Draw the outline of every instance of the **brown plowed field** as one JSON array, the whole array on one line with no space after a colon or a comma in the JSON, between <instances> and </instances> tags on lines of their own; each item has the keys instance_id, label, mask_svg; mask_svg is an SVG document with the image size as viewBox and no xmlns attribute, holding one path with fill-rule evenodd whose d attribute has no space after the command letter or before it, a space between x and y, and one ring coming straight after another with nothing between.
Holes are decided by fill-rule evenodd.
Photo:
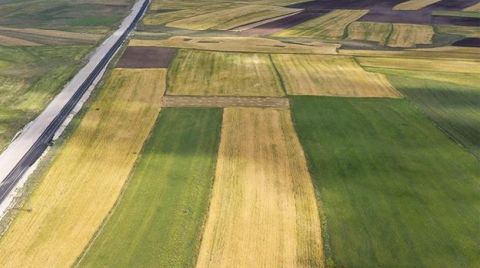
<instances>
[{"instance_id":1,"label":"brown plowed field","mask_svg":"<svg viewBox=\"0 0 480 268\"><path fill-rule=\"evenodd\" d=\"M221 108L226 107L260 107L283 108L289 108L289 103L288 98L264 97L203 97L181 96L165 96L162 100L162 107L217 107Z\"/></svg>"},{"instance_id":2,"label":"brown plowed field","mask_svg":"<svg viewBox=\"0 0 480 268\"><path fill-rule=\"evenodd\" d=\"M170 48L157 47L141 46L129 46L118 62L116 67L123 68L168 68L176 53L176 49Z\"/></svg>"}]
</instances>

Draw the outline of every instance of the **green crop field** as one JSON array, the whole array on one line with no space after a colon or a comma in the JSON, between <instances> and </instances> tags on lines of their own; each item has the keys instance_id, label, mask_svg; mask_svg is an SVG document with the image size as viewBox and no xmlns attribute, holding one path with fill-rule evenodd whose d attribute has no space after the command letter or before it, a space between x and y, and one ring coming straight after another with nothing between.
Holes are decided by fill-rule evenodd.
<instances>
[{"instance_id":1,"label":"green crop field","mask_svg":"<svg viewBox=\"0 0 480 268\"><path fill-rule=\"evenodd\" d=\"M83 57L89 50L91 46L64 46L11 48L0 46L0 152L20 129L42 111L42 110L61 87L81 66Z\"/></svg>"},{"instance_id":2,"label":"green crop field","mask_svg":"<svg viewBox=\"0 0 480 268\"><path fill-rule=\"evenodd\" d=\"M480 239L478 235L480 206L479 199L480 168L477 159L450 140L406 100L330 98L324 97L293 97L293 115L299 137L310 165L310 170L317 190L321 209L322 229L328 265L344 267L476 267L480 265L478 250Z\"/></svg>"},{"instance_id":3,"label":"green crop field","mask_svg":"<svg viewBox=\"0 0 480 268\"><path fill-rule=\"evenodd\" d=\"M137 166L117 206L80 263L79 267L191 267L195 263L208 207L213 180L223 112L219 109L179 109L171 108L162 110L150 139L146 142L144 151L138 161Z\"/></svg>"}]
</instances>

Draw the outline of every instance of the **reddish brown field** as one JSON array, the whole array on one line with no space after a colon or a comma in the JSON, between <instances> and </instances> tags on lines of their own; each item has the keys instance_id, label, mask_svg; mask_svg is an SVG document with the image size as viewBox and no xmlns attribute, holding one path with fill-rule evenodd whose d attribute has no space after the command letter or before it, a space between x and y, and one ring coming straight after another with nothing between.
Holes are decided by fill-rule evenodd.
<instances>
[{"instance_id":1,"label":"reddish brown field","mask_svg":"<svg viewBox=\"0 0 480 268\"><path fill-rule=\"evenodd\" d=\"M117 64L117 67L122 68L168 68L176 53L176 49L171 48L155 47L143 47L129 46L124 53Z\"/></svg>"}]
</instances>

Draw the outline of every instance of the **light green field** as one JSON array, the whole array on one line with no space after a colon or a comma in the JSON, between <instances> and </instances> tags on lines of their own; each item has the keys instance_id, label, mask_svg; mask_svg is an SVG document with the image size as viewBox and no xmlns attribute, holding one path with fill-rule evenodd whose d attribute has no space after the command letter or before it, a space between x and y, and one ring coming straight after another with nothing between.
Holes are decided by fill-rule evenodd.
<instances>
[{"instance_id":1,"label":"light green field","mask_svg":"<svg viewBox=\"0 0 480 268\"><path fill-rule=\"evenodd\" d=\"M61 88L81 65L83 56L87 53L90 48L89 46L63 46L41 47L7 48L9 47L0 47L0 149L1 152L7 144L20 129L42 111L51 99Z\"/></svg>"},{"instance_id":2,"label":"light green field","mask_svg":"<svg viewBox=\"0 0 480 268\"><path fill-rule=\"evenodd\" d=\"M428 119L406 100L358 99L315 97L293 97L292 101L294 118L298 134L306 154L320 203L322 224L326 255L329 266L348 267L478 267L480 263L478 229L480 225L480 194L478 190L480 183L480 167L477 159L453 142L433 125Z\"/></svg>"},{"instance_id":3,"label":"light green field","mask_svg":"<svg viewBox=\"0 0 480 268\"><path fill-rule=\"evenodd\" d=\"M225 9L218 11L204 14L168 23L167 26L172 27L196 30L205 30L209 29L222 30L228 30L240 26L275 17L277 17L298 11L299 10L275 6L259 5L243 5L238 7Z\"/></svg>"},{"instance_id":4,"label":"light green field","mask_svg":"<svg viewBox=\"0 0 480 268\"><path fill-rule=\"evenodd\" d=\"M222 116L221 109L163 109L150 139L146 142L144 151L138 161L137 166L117 206L80 263L79 267L192 267L195 263L208 207L213 180Z\"/></svg>"},{"instance_id":5,"label":"light green field","mask_svg":"<svg viewBox=\"0 0 480 268\"><path fill-rule=\"evenodd\" d=\"M167 94L174 95L197 95L220 96L281 96L285 95L282 89L281 84L268 54L240 53L216 52L189 50L179 50L175 59L169 68Z\"/></svg>"},{"instance_id":6,"label":"light green field","mask_svg":"<svg viewBox=\"0 0 480 268\"><path fill-rule=\"evenodd\" d=\"M346 27L351 23L357 20L369 12L366 10L348 10L335 10L328 13L317 18L309 20L303 23L287 29L276 34L273 36L286 37L308 37L324 39L340 39L344 36Z\"/></svg>"},{"instance_id":7,"label":"light green field","mask_svg":"<svg viewBox=\"0 0 480 268\"><path fill-rule=\"evenodd\" d=\"M437 33L442 33L456 35L461 35L467 37L473 37L480 38L480 29L479 27L467 26L445 25L435 25L434 28Z\"/></svg>"}]
</instances>

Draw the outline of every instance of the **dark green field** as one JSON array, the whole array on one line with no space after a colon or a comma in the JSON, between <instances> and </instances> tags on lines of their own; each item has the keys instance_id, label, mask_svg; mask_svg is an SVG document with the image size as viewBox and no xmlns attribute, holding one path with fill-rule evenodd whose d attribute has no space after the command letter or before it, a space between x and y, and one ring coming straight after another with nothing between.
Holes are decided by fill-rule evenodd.
<instances>
[{"instance_id":1,"label":"dark green field","mask_svg":"<svg viewBox=\"0 0 480 268\"><path fill-rule=\"evenodd\" d=\"M151 137L147 142L143 153L122 197L113 212L79 266L83 267L191 267L195 262L203 225L207 212L214 173L222 116L222 109L163 109Z\"/></svg>"},{"instance_id":2,"label":"dark green field","mask_svg":"<svg viewBox=\"0 0 480 268\"><path fill-rule=\"evenodd\" d=\"M329 98L319 97L296 97L292 99L293 115L298 133L309 161L310 169L322 208L321 212L327 262L342 267L480 267L479 245L480 211L480 168L476 158L450 140L406 100Z\"/></svg>"}]
</instances>

